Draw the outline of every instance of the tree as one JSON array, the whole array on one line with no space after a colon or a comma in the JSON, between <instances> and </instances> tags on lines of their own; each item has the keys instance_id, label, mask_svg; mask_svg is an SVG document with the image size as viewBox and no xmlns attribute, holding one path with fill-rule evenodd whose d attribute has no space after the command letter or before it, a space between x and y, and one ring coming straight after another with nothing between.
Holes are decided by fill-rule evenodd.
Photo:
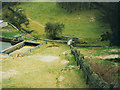
<instances>
[{"instance_id":1,"label":"tree","mask_svg":"<svg viewBox=\"0 0 120 90\"><path fill-rule=\"evenodd\" d=\"M16 5L19 5L21 3L19 2L2 2L2 8L3 8L7 6L12 6L12 7Z\"/></svg>"},{"instance_id":2,"label":"tree","mask_svg":"<svg viewBox=\"0 0 120 90\"><path fill-rule=\"evenodd\" d=\"M66 10L66 11L70 13L80 10L88 10L96 8L95 7L94 3L92 2L57 2L57 6L62 8Z\"/></svg>"},{"instance_id":3,"label":"tree","mask_svg":"<svg viewBox=\"0 0 120 90\"><path fill-rule=\"evenodd\" d=\"M49 36L51 39L55 39L57 35L60 35L58 34L62 33L64 26L64 24L61 24L57 22L58 23L52 23L48 22L47 24L46 22L45 31Z\"/></svg>"},{"instance_id":4,"label":"tree","mask_svg":"<svg viewBox=\"0 0 120 90\"><path fill-rule=\"evenodd\" d=\"M24 10L21 9L23 8L19 8L15 5L17 5L17 3L7 3L7 6L6 3L3 3L4 7L3 10L5 11L1 14L4 14L2 15L4 20L13 24L14 25L22 32L28 33L29 31L28 32L29 19L28 21L26 14L25 16Z\"/></svg>"},{"instance_id":5,"label":"tree","mask_svg":"<svg viewBox=\"0 0 120 90\"><path fill-rule=\"evenodd\" d=\"M106 23L110 24L112 32L111 40L110 41L110 45L115 46L120 46L120 41L119 37L120 33L120 12L119 14L120 10L120 2L111 2L107 3L96 3L96 5L99 9L100 14L99 15L100 18L98 19L102 21L102 23Z\"/></svg>"}]
</instances>

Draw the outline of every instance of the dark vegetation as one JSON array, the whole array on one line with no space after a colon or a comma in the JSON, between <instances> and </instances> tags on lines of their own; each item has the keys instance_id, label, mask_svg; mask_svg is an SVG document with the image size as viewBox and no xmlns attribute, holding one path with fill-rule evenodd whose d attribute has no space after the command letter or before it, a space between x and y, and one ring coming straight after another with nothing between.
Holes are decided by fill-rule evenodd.
<instances>
[{"instance_id":1,"label":"dark vegetation","mask_svg":"<svg viewBox=\"0 0 120 90\"><path fill-rule=\"evenodd\" d=\"M92 2L59 2L58 1L57 6L64 9L69 13L71 13L82 10L89 10L97 8L96 7L96 5Z\"/></svg>"},{"instance_id":2,"label":"dark vegetation","mask_svg":"<svg viewBox=\"0 0 120 90\"><path fill-rule=\"evenodd\" d=\"M119 21L120 17L120 12L119 14L120 10L120 2L111 2L107 3L96 3L96 5L99 9L100 13L99 14L99 18L98 19L102 21L103 24L108 23L109 23L112 31L112 35L110 41L110 45L113 45L120 46L120 41L119 37L120 31L120 19Z\"/></svg>"},{"instance_id":3,"label":"dark vegetation","mask_svg":"<svg viewBox=\"0 0 120 90\"><path fill-rule=\"evenodd\" d=\"M57 35L61 34L63 30L64 26L64 24L57 23L53 23L47 22L49 23L46 23L45 31L51 39L55 39L58 38Z\"/></svg>"},{"instance_id":4,"label":"dark vegetation","mask_svg":"<svg viewBox=\"0 0 120 90\"><path fill-rule=\"evenodd\" d=\"M108 41L106 40L111 40L111 34L108 32L103 32L101 35L101 41L106 41L104 40Z\"/></svg>"},{"instance_id":5,"label":"dark vegetation","mask_svg":"<svg viewBox=\"0 0 120 90\"><path fill-rule=\"evenodd\" d=\"M26 33L30 33L34 30L30 31L29 30L29 26L28 28L29 22L29 20L28 20L26 15L25 14L23 9L21 8L16 7L16 5L17 5L21 4L19 2L9 3L10 2L6 3L7 2L3 3L3 11L4 9L3 17L4 21L10 22L11 23L17 27L21 32Z\"/></svg>"}]
</instances>

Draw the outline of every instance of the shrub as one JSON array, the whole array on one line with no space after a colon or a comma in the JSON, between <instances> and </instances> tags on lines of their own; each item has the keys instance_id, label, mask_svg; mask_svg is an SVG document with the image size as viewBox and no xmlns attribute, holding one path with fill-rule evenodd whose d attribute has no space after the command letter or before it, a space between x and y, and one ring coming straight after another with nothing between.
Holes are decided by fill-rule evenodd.
<instances>
[{"instance_id":1,"label":"shrub","mask_svg":"<svg viewBox=\"0 0 120 90\"><path fill-rule=\"evenodd\" d=\"M46 32L50 39L55 39L57 35L61 34L63 30L64 26L64 24L61 24L57 22L58 23L54 23L48 22L47 24L46 22L45 31Z\"/></svg>"}]
</instances>

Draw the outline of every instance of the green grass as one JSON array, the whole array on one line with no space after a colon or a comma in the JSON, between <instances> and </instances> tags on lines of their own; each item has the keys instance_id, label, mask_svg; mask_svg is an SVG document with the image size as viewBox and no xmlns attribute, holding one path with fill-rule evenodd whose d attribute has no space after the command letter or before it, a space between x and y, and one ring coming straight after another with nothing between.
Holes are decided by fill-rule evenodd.
<instances>
[{"instance_id":1,"label":"green grass","mask_svg":"<svg viewBox=\"0 0 120 90\"><path fill-rule=\"evenodd\" d=\"M108 25L103 27L101 27L101 24L96 19L94 22L90 22L90 18L95 17L95 15L97 12L95 10L83 11L78 12L70 14L65 11L65 10L58 7L57 7L55 2L49 2L51 3L43 2L32 2L28 3L24 2L25 3L20 3L22 4L18 6L21 7L24 9L27 16L32 19L33 21L31 21L30 22L30 29L34 29L36 31L31 34L34 36L45 38L45 36L44 27L41 26L35 23L36 22L40 24L44 26L48 22L58 22L63 23L65 24L65 28L62 35L70 36L74 37L78 37L81 39L79 40L84 40L88 42L89 43L97 43L101 41L96 40L99 38L102 31L110 31L110 27Z\"/></svg>"},{"instance_id":2,"label":"green grass","mask_svg":"<svg viewBox=\"0 0 120 90\"><path fill-rule=\"evenodd\" d=\"M87 88L90 86L86 85L85 80L83 77L83 72L80 70L73 69L71 70L65 70L61 71L61 69L65 66L67 66L67 64L61 64L61 61L64 60L69 61L69 62L68 66L69 64L70 66L73 61L74 60L70 53L70 50L68 46L63 44L61 44L55 43L60 46L58 47L60 48L56 47L47 47L53 43L47 43L49 44L45 44L40 47L35 49L31 52L27 53L24 57L11 57L6 60L6 59L1 61L2 63L2 72L6 72L10 72L10 70L13 70L18 71L17 73L12 75L8 75L8 73L5 74L3 73L2 86L4 88ZM41 61L43 57L49 56L47 55L52 56L59 57L59 58L51 62L47 62ZM59 77L62 76L65 78L61 81L59 81ZM69 53L67 55L61 54L66 51ZM75 64L74 64L75 66L77 65ZM44 60L46 60L45 58Z\"/></svg>"},{"instance_id":3,"label":"green grass","mask_svg":"<svg viewBox=\"0 0 120 90\"><path fill-rule=\"evenodd\" d=\"M15 33L11 32L2 32L2 37L14 37L14 36L19 34L19 32L13 32Z\"/></svg>"},{"instance_id":4,"label":"green grass","mask_svg":"<svg viewBox=\"0 0 120 90\"><path fill-rule=\"evenodd\" d=\"M108 50L114 49L118 50L119 48L120 47L113 46L111 47L75 47L75 49L77 49L81 51L86 55L90 55L89 54L89 52L92 52L90 54L94 55L95 56L98 55L102 55L107 54L107 55L112 54L119 54L119 52L111 52ZM85 52L87 53L84 53ZM95 54L97 55L95 55L94 54Z\"/></svg>"},{"instance_id":5,"label":"green grass","mask_svg":"<svg viewBox=\"0 0 120 90\"><path fill-rule=\"evenodd\" d=\"M95 47L81 48L75 47L75 49L80 50L80 51L85 57L85 61L88 62L90 61L91 62L101 63L105 65L116 67L117 64L118 66L118 63L117 62L109 61L105 60L100 57L104 57L103 58L106 56L115 55L120 55L120 52L118 52L118 47L114 47L116 46L112 47ZM115 50L117 51L111 51L113 52L109 51L114 49ZM98 56L97 58L95 57ZM113 58L112 56L111 58Z\"/></svg>"},{"instance_id":6,"label":"green grass","mask_svg":"<svg viewBox=\"0 0 120 90\"><path fill-rule=\"evenodd\" d=\"M4 29L12 30L16 30L16 29L12 27L12 26L8 24L8 26L3 28Z\"/></svg>"},{"instance_id":7,"label":"green grass","mask_svg":"<svg viewBox=\"0 0 120 90\"><path fill-rule=\"evenodd\" d=\"M5 37L14 37L14 36L19 34L21 33L12 27L13 26L8 25L8 26L1 29L0 32L0 36Z\"/></svg>"}]
</instances>

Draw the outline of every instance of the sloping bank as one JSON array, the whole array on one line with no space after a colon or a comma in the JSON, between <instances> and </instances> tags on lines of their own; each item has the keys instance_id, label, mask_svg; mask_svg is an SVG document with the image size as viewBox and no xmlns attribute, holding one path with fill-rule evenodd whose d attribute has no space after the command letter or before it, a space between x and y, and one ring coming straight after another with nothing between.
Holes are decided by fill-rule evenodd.
<instances>
[{"instance_id":1,"label":"sloping bank","mask_svg":"<svg viewBox=\"0 0 120 90\"><path fill-rule=\"evenodd\" d=\"M70 46L71 52L74 56L75 58L76 63L77 61L77 66L80 66L80 70L81 68L84 73L84 77L86 80L86 84L89 84L91 86L89 87L96 88L108 88L113 89L114 88L118 88L118 86L114 86L114 84L112 83L108 83L103 80L104 79L99 78L99 76L94 72L93 71L89 65L85 63L87 62L84 62L84 57L80 52L80 51L74 49L72 45Z\"/></svg>"}]
</instances>

